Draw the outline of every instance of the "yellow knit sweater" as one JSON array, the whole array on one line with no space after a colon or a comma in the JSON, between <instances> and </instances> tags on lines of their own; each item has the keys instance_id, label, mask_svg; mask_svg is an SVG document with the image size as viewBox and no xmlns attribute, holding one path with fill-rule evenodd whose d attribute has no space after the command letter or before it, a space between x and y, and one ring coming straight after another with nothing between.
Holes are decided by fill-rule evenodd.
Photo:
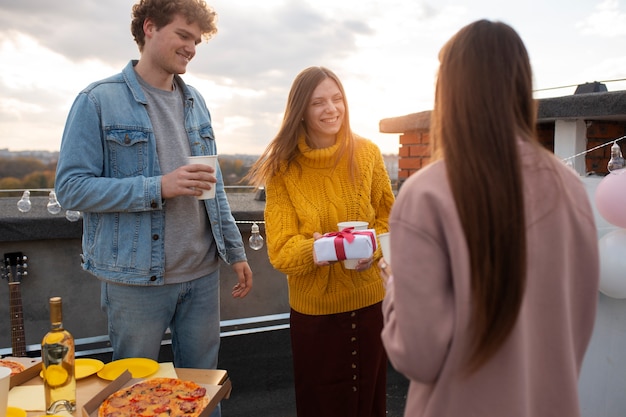
<instances>
[{"instance_id":1,"label":"yellow knit sweater","mask_svg":"<svg viewBox=\"0 0 626 417\"><path fill-rule=\"evenodd\" d=\"M388 232L388 219L394 200L390 182L380 151L376 145L367 139L356 137L354 159L359 168L359 177L351 182L346 159L336 163L336 153L340 145L322 149L310 149L302 136L298 145L302 154L298 159L302 171L293 165L287 170L273 176L266 184L266 203L265 214L268 254L271 264L278 270L286 274L288 279L290 304L293 309L304 314L316 315L331 314L354 310L374 304L382 300L384 296L384 290L377 264L362 272L344 269L342 262L336 262L329 266L319 267L313 263L313 232L325 233L337 230L337 223L343 221L367 221L377 234ZM375 261L380 258L381 252L379 248L374 255Z\"/></svg>"}]
</instances>

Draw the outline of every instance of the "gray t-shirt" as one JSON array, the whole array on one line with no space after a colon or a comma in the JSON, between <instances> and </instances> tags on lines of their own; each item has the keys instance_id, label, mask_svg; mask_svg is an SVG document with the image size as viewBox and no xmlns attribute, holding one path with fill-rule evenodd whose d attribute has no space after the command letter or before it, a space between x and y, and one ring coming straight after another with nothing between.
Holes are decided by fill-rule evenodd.
<instances>
[{"instance_id":1,"label":"gray t-shirt","mask_svg":"<svg viewBox=\"0 0 626 417\"><path fill-rule=\"evenodd\" d=\"M206 275L218 269L218 262L215 243L209 223L204 201L198 200L193 196L181 196L165 201L165 283L169 284L189 281ZM174 91L160 90L149 85L137 75L139 81L146 95L148 103L146 108L152 124L156 141L158 158L162 173L166 174L187 163L187 158L190 154L190 147L184 124L184 99L181 87L174 85Z\"/></svg>"}]
</instances>

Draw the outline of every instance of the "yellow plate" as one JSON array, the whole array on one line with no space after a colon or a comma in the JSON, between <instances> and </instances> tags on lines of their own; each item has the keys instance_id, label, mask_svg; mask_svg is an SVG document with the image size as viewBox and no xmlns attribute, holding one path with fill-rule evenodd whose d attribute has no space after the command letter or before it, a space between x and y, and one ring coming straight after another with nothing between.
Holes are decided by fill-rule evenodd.
<instances>
[{"instance_id":1,"label":"yellow plate","mask_svg":"<svg viewBox=\"0 0 626 417\"><path fill-rule=\"evenodd\" d=\"M122 374L125 370L129 370L133 378L144 378L156 372L159 368L159 364L153 360L145 358L127 358L111 362L105 365L97 374L100 378L107 380L113 380Z\"/></svg>"},{"instance_id":2,"label":"yellow plate","mask_svg":"<svg viewBox=\"0 0 626 417\"><path fill-rule=\"evenodd\" d=\"M75 361L75 378L78 380L87 377L96 373L101 370L104 366L103 362L99 360L90 358L76 358ZM43 369L39 374L40 377L43 378Z\"/></svg>"},{"instance_id":3,"label":"yellow plate","mask_svg":"<svg viewBox=\"0 0 626 417\"><path fill-rule=\"evenodd\" d=\"M101 370L104 366L103 362L99 360L90 358L77 358L75 361L75 379L81 379L87 377L96 373Z\"/></svg>"},{"instance_id":4,"label":"yellow plate","mask_svg":"<svg viewBox=\"0 0 626 417\"><path fill-rule=\"evenodd\" d=\"M14 407L8 407L6 413L6 417L26 417L27 415L26 411L20 408Z\"/></svg>"}]
</instances>

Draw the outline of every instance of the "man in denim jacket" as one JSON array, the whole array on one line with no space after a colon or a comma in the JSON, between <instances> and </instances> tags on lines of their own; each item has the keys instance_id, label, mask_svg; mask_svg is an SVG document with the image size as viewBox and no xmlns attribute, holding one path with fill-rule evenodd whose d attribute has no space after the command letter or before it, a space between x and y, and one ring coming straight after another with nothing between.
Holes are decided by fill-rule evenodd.
<instances>
[{"instance_id":1,"label":"man in denim jacket","mask_svg":"<svg viewBox=\"0 0 626 417\"><path fill-rule=\"evenodd\" d=\"M70 111L63 136L56 178L56 190L59 201L64 208L84 212L82 267L102 280L101 306L108 316L109 335L113 348L113 358L142 357L157 359L163 334L170 327L175 367L216 368L219 345L219 257L232 266L239 280L233 291L233 297L245 297L252 287L252 276L241 235L229 207L219 166L214 170L203 165L186 163L189 155L213 155L217 153L210 115L204 100L197 90L185 84L178 74L185 73L188 62L194 57L197 44L215 34L215 12L201 0L144 0L133 7L131 30L141 53L140 61L131 61L121 73L90 85L79 94ZM198 201L201 190L216 188L216 198Z\"/></svg>"}]
</instances>

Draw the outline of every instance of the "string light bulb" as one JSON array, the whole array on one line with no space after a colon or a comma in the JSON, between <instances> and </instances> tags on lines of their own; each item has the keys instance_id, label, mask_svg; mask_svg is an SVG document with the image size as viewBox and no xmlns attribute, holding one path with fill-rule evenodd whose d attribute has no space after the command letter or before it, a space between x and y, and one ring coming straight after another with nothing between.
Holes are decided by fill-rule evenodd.
<instances>
[{"instance_id":1,"label":"string light bulb","mask_svg":"<svg viewBox=\"0 0 626 417\"><path fill-rule=\"evenodd\" d=\"M80 211L68 210L66 210L65 216L68 221L75 222L79 220L81 215Z\"/></svg>"},{"instance_id":2,"label":"string light bulb","mask_svg":"<svg viewBox=\"0 0 626 417\"><path fill-rule=\"evenodd\" d=\"M49 200L47 204L47 210L49 213L54 215L60 213L61 209L61 206L57 200L55 191L50 191L49 196Z\"/></svg>"},{"instance_id":3,"label":"string light bulb","mask_svg":"<svg viewBox=\"0 0 626 417\"><path fill-rule=\"evenodd\" d=\"M256 250L260 250L263 246L263 238L260 234L259 226L258 226L256 222L252 224L251 231L251 235L249 239L249 245L251 249Z\"/></svg>"},{"instance_id":4,"label":"string light bulb","mask_svg":"<svg viewBox=\"0 0 626 417\"><path fill-rule=\"evenodd\" d=\"M20 212L25 213L29 212L31 210L32 204L30 200L30 192L29 190L25 190L21 198L17 203L17 207Z\"/></svg>"},{"instance_id":5,"label":"string light bulb","mask_svg":"<svg viewBox=\"0 0 626 417\"><path fill-rule=\"evenodd\" d=\"M611 147L611 156L607 166L608 172L612 172L619 169L623 169L626 165L626 162L622 155L620 146L617 144L616 140Z\"/></svg>"}]
</instances>

